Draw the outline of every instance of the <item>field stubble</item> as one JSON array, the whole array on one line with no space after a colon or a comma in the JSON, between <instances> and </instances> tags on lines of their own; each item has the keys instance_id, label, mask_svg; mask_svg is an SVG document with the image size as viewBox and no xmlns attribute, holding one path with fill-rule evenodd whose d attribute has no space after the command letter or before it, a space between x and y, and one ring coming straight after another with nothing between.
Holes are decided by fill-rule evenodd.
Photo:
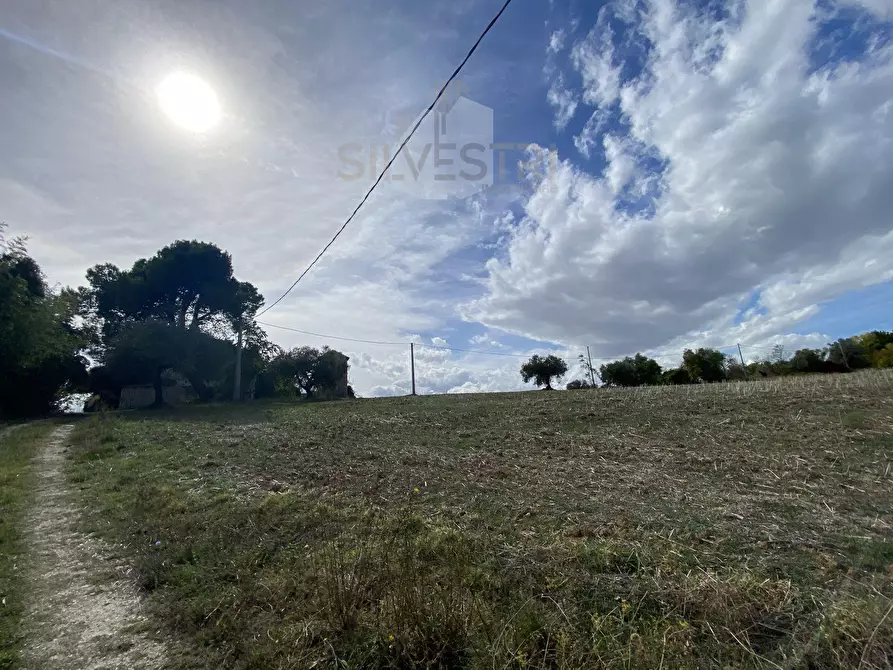
<instances>
[{"instance_id":1,"label":"field stubble","mask_svg":"<svg viewBox=\"0 0 893 670\"><path fill-rule=\"evenodd\" d=\"M893 449L893 373L870 372L706 386L357 400L336 403L231 405L98 417L76 427L76 456L69 470L90 508L91 529L128 548L153 612L191 649L179 661L185 667L221 664L238 668L379 667L581 668L598 667L893 667Z\"/></svg>"}]
</instances>

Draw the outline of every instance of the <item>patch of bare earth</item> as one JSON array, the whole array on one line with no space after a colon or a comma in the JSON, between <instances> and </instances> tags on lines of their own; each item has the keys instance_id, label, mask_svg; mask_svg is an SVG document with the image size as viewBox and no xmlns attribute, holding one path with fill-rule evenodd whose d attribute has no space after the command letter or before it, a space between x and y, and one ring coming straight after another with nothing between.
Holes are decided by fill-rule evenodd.
<instances>
[{"instance_id":1,"label":"patch of bare earth","mask_svg":"<svg viewBox=\"0 0 893 670\"><path fill-rule=\"evenodd\" d=\"M56 429L35 458L36 486L33 505L27 519L26 538L31 555L28 606L25 622L27 639L24 651L25 667L36 670L118 670L155 669L165 666L166 651L164 645L145 636L146 619L141 612L141 601L133 582L128 576L129 568L115 557L110 547L97 539L78 532L77 528L80 512L73 502L63 473L65 442L73 426L64 426Z\"/></svg>"}]
</instances>

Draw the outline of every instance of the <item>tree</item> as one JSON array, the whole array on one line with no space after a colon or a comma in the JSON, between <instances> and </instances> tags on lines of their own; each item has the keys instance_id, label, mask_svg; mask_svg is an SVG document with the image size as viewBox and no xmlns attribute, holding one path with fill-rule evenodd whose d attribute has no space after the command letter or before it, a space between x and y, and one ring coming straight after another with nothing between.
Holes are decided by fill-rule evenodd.
<instances>
[{"instance_id":1,"label":"tree","mask_svg":"<svg viewBox=\"0 0 893 670\"><path fill-rule=\"evenodd\" d=\"M842 365L851 370L867 368L871 366L871 358L870 353L866 347L862 344L858 337L842 338L834 342L828 344L828 353L827 360L834 364Z\"/></svg>"},{"instance_id":2,"label":"tree","mask_svg":"<svg viewBox=\"0 0 893 670\"><path fill-rule=\"evenodd\" d=\"M144 382L152 381L156 388L156 405L161 402L159 379L163 370L173 368L187 378L201 400L211 400L215 394L215 388L227 374L227 366L223 361L224 352L232 352L232 341L239 326L244 324L247 338L266 340L262 332L251 320L263 301L255 286L234 278L231 256L213 244L180 240L158 251L154 256L137 260L128 271L109 264L98 265L87 271L88 287L81 289L81 315L94 332L92 355L106 364L112 373L122 367L116 363L129 360Z\"/></svg>"},{"instance_id":3,"label":"tree","mask_svg":"<svg viewBox=\"0 0 893 670\"><path fill-rule=\"evenodd\" d=\"M305 346L281 354L272 360L269 367L269 373L272 377L274 386L279 394L289 396L302 395L309 399L320 396L337 397L349 397L349 388L346 384L348 368L348 358L338 351L325 347L321 350ZM264 387L270 385L265 380Z\"/></svg>"},{"instance_id":4,"label":"tree","mask_svg":"<svg viewBox=\"0 0 893 670\"><path fill-rule=\"evenodd\" d=\"M87 381L86 361L80 352L87 342L84 334L76 322L77 298L70 290L51 291L47 286L39 266L27 253L24 239L16 238L7 241L3 235L5 227L0 224L0 417L18 418L49 413L58 407L65 395L82 390Z\"/></svg>"},{"instance_id":5,"label":"tree","mask_svg":"<svg viewBox=\"0 0 893 670\"><path fill-rule=\"evenodd\" d=\"M886 368L893 367L893 332L883 331L871 331L860 335L855 338L867 351L871 362L871 366L877 368Z\"/></svg>"},{"instance_id":6,"label":"tree","mask_svg":"<svg viewBox=\"0 0 893 670\"><path fill-rule=\"evenodd\" d=\"M629 357L600 366L599 374L605 385L610 386L631 387L645 385L655 385L660 383L662 370L660 365L654 360L638 352L634 357Z\"/></svg>"},{"instance_id":7,"label":"tree","mask_svg":"<svg viewBox=\"0 0 893 670\"><path fill-rule=\"evenodd\" d=\"M887 344L884 348L872 352L872 366L876 368L893 368L893 343Z\"/></svg>"},{"instance_id":8,"label":"tree","mask_svg":"<svg viewBox=\"0 0 893 670\"><path fill-rule=\"evenodd\" d=\"M779 364L786 362L785 352L785 348L783 344L777 344L772 347L769 360L773 363Z\"/></svg>"},{"instance_id":9,"label":"tree","mask_svg":"<svg viewBox=\"0 0 893 670\"><path fill-rule=\"evenodd\" d=\"M136 260L131 270L123 271L111 264L98 265L87 271L89 287L83 291L87 311L99 320L105 336L113 335L116 330L126 324L149 319L168 323L182 329L201 330L219 335L230 334L238 321L252 317L263 301L254 285L234 279L231 255L214 245L202 242L181 240L163 248L153 258Z\"/></svg>"},{"instance_id":10,"label":"tree","mask_svg":"<svg viewBox=\"0 0 893 670\"><path fill-rule=\"evenodd\" d=\"M524 383L528 383L532 380L536 387L544 386L546 390L553 390L551 384L552 378L560 378L566 374L568 370L568 366L564 360L554 355L543 357L534 354L527 362L522 365L520 372Z\"/></svg>"},{"instance_id":11,"label":"tree","mask_svg":"<svg viewBox=\"0 0 893 670\"><path fill-rule=\"evenodd\" d=\"M816 373L823 372L826 354L824 350L804 348L796 351L790 361L791 367L795 372L810 373Z\"/></svg>"},{"instance_id":12,"label":"tree","mask_svg":"<svg viewBox=\"0 0 893 670\"><path fill-rule=\"evenodd\" d=\"M707 348L700 348L695 350L686 349L683 354L683 365L693 380L708 383L726 380L726 356L718 350Z\"/></svg>"},{"instance_id":13,"label":"tree","mask_svg":"<svg viewBox=\"0 0 893 670\"><path fill-rule=\"evenodd\" d=\"M871 352L882 350L889 345L893 344L893 332L885 331L870 331L855 337L863 346Z\"/></svg>"}]
</instances>

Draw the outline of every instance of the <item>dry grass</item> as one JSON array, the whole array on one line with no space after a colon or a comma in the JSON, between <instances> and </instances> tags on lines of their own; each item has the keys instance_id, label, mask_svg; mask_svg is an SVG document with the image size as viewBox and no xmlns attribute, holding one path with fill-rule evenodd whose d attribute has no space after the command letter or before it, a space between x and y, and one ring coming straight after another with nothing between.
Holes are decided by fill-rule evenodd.
<instances>
[{"instance_id":1,"label":"dry grass","mask_svg":"<svg viewBox=\"0 0 893 670\"><path fill-rule=\"evenodd\" d=\"M273 404L208 407L175 412L98 417L78 426L79 455L70 472L94 511L93 529L128 546L154 610L172 629L193 642L195 654L182 665L249 668L368 667L584 668L593 667L893 667L893 486L893 373L871 372L709 386L385 399L299 405Z\"/></svg>"}]
</instances>

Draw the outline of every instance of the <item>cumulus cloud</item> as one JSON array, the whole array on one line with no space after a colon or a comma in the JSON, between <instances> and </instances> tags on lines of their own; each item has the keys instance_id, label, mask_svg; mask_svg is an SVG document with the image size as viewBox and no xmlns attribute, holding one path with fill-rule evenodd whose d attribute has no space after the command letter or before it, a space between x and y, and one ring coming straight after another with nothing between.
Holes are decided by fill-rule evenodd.
<instances>
[{"instance_id":1,"label":"cumulus cloud","mask_svg":"<svg viewBox=\"0 0 893 670\"><path fill-rule=\"evenodd\" d=\"M667 0L651 0L625 34L615 38L603 23L571 49L584 83L583 100L598 112L616 104L618 121L598 120L579 144L604 159L603 171L592 174L566 157L525 203L525 216L513 232L505 255L488 261L487 294L464 307L467 319L543 340L594 344L603 356L697 340L709 326L716 336L752 341L786 332L816 312L818 303L852 289L891 278L893 233L893 111L888 96L893 87L893 49L876 39L858 59L814 64L809 51L823 20L814 4L750 0L722 17ZM742 321L736 318L743 300L756 291L760 313ZM646 55L644 67L634 74L620 54L631 53L630 44Z\"/></svg>"}]
</instances>

